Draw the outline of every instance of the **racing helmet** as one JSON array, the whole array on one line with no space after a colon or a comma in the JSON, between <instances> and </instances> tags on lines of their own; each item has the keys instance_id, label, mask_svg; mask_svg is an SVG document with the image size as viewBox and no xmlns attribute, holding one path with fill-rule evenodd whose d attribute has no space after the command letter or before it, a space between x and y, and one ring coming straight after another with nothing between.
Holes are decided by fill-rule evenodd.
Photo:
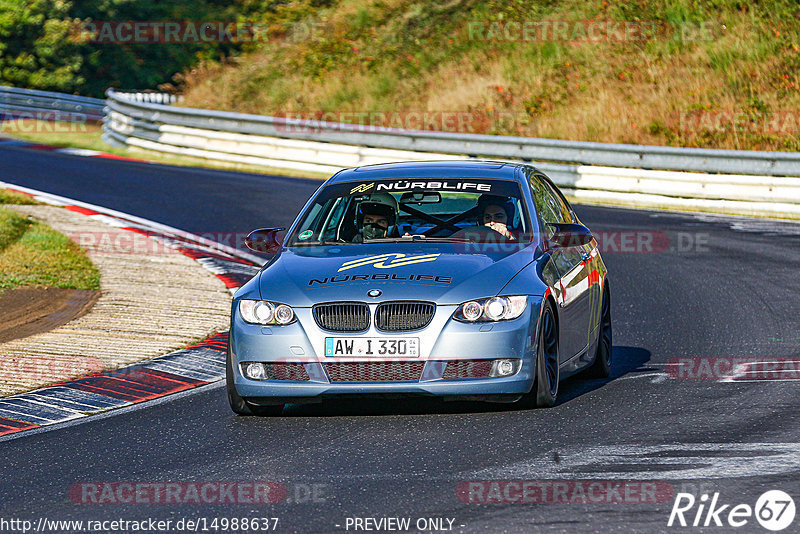
<instances>
[{"instance_id":1,"label":"racing helmet","mask_svg":"<svg viewBox=\"0 0 800 534\"><path fill-rule=\"evenodd\" d=\"M390 193L372 193L368 198L360 203L358 211L358 223L360 228L363 224L365 214L386 216L390 227L395 225L397 220L398 204L395 198Z\"/></svg>"}]
</instances>

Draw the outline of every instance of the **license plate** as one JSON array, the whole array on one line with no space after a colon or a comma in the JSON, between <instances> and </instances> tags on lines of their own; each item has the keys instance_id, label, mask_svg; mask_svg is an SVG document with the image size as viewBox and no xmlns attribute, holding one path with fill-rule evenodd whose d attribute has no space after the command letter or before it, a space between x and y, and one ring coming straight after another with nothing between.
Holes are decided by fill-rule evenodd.
<instances>
[{"instance_id":1,"label":"license plate","mask_svg":"<svg viewBox=\"0 0 800 534\"><path fill-rule=\"evenodd\" d=\"M419 357L419 338L368 338L326 337L325 342L325 357L356 357L360 356L367 357L379 357L383 356L402 357Z\"/></svg>"}]
</instances>

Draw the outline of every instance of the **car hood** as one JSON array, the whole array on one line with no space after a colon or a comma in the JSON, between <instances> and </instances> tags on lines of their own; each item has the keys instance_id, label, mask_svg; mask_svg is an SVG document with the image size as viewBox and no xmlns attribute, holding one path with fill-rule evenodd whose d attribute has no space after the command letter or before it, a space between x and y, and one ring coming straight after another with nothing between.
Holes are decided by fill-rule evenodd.
<instances>
[{"instance_id":1,"label":"car hood","mask_svg":"<svg viewBox=\"0 0 800 534\"><path fill-rule=\"evenodd\" d=\"M392 243L384 244L302 247L285 248L260 274L259 283L261 298L300 307L309 307L316 303L331 301L369 301L368 291L377 290L381 292L375 301L412 299L433 301L439 304L457 304L471 299L494 296L521 270L535 259L536 249L534 245L516 244L508 250L480 251L469 249L478 245L449 243L435 244Z\"/></svg>"}]
</instances>

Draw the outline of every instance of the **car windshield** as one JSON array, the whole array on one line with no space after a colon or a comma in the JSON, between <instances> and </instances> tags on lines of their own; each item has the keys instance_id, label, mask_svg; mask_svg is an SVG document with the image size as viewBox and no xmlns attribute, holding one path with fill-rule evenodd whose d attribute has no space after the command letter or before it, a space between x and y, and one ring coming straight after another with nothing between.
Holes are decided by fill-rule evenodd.
<instances>
[{"instance_id":1,"label":"car windshield","mask_svg":"<svg viewBox=\"0 0 800 534\"><path fill-rule=\"evenodd\" d=\"M491 180L465 177L461 178L436 178L390 179L332 184L322 190L301 217L300 222L286 241L289 246L314 246L350 243L367 243L393 241L481 241L530 241L530 223L518 183L510 180Z\"/></svg>"}]
</instances>

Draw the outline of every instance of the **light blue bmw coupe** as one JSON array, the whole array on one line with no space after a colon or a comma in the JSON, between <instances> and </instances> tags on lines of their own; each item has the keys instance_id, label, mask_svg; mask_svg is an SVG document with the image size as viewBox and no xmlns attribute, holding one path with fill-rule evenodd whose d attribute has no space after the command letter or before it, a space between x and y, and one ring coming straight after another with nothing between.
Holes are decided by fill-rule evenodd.
<instances>
[{"instance_id":1,"label":"light blue bmw coupe","mask_svg":"<svg viewBox=\"0 0 800 534\"><path fill-rule=\"evenodd\" d=\"M484 161L406 162L344 169L326 181L309 200L283 239L281 227L255 230L246 238L249 248L274 254L261 271L235 294L232 306L229 351L227 358L227 392L232 411L244 415L278 415L286 403L320 402L332 397L417 395L436 396L449 400L520 401L545 408L556 403L560 380L583 370L601 378L610 375L612 332L609 286L606 270L591 232L578 219L566 199L542 172L526 164Z\"/></svg>"}]
</instances>

